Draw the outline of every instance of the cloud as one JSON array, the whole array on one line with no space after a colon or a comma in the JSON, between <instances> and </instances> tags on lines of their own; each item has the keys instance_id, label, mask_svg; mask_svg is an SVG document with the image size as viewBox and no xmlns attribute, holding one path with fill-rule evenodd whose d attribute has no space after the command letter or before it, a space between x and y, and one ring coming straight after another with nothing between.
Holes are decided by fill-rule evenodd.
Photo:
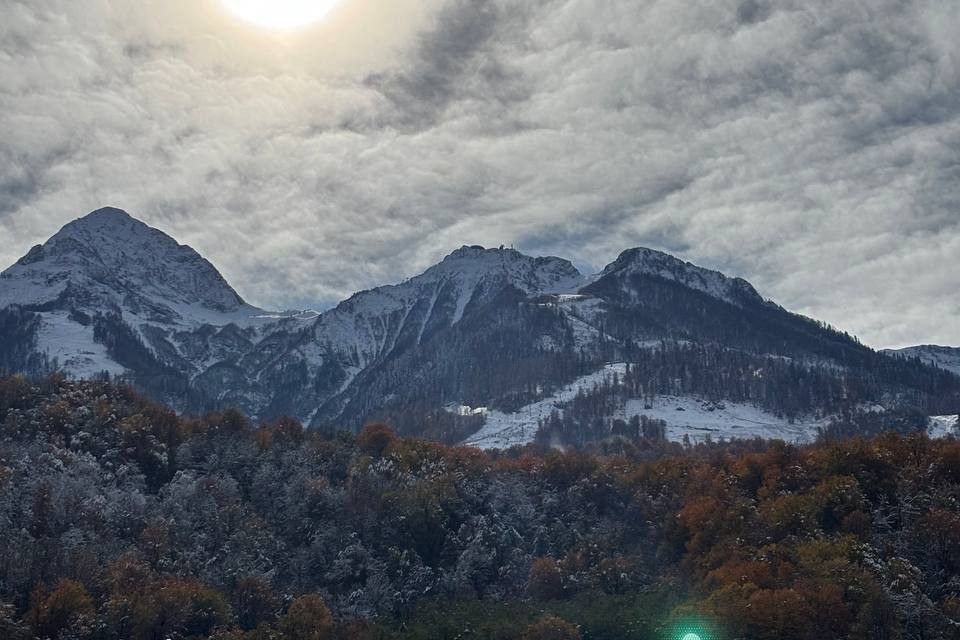
<instances>
[{"instance_id":1,"label":"cloud","mask_svg":"<svg viewBox=\"0 0 960 640\"><path fill-rule=\"evenodd\" d=\"M67 221L105 204L119 205L203 252L252 303L278 307L333 303L354 290L411 276L461 244L509 245L601 266L629 245L650 245L751 280L762 292L791 308L831 322L881 347L929 341L960 344L955 259L960 247L960 53L953 37L960 29L960 9L934 0L876 0L870 3L785 0L421 0L345 0L328 22L298 36L276 37L236 23L214 1L0 0L5 23L0 26L0 197L0 262L10 263Z\"/></svg>"},{"instance_id":2,"label":"cloud","mask_svg":"<svg viewBox=\"0 0 960 640\"><path fill-rule=\"evenodd\" d=\"M480 90L493 88L505 77L500 65L485 50L497 32L498 23L502 16L492 0L454 0L440 9L433 25L421 34L408 62L401 69L391 73L371 75L366 81L369 86L383 93L396 109L399 123L421 129L436 124L437 119L452 101L471 95L476 98L479 79Z\"/></svg>"}]
</instances>

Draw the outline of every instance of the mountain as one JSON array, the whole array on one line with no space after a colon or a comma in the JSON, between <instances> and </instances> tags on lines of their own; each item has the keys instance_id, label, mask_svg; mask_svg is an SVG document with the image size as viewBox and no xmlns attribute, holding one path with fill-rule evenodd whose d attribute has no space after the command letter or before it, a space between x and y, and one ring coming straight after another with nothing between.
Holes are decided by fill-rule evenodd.
<instances>
[{"instance_id":1,"label":"mountain","mask_svg":"<svg viewBox=\"0 0 960 640\"><path fill-rule=\"evenodd\" d=\"M22 258L0 274L0 308L19 307L20 311L40 313L35 349L58 361L54 365L75 377L88 377L103 372L124 374L123 358L112 356L105 341L96 339L98 318L115 317L148 333L150 327L181 331L191 331L205 324L247 323L263 311L245 303L212 265L195 251L115 208L103 208L66 225L45 243L34 247Z\"/></svg>"},{"instance_id":2,"label":"mountain","mask_svg":"<svg viewBox=\"0 0 960 640\"><path fill-rule=\"evenodd\" d=\"M387 420L405 433L456 442L501 423L524 436L516 442L495 432L489 441L518 444L547 434L563 443L605 438L644 411L681 415L689 407L718 407L725 400L738 409L722 412L732 424L756 410L765 412L766 434L803 420L810 424L866 412L910 410L929 415L949 415L960 408L960 378L919 361L877 353L848 335L767 301L748 283L644 247L627 250L598 274L587 278L562 257L530 257L514 250L464 246L421 274L401 283L360 292L321 314L273 314L246 304L210 263L193 250L116 209L102 209L69 224L0 275L0 370L40 373L56 369L76 378L107 376L120 379L185 413L238 407L260 421L288 415L320 429L356 428L369 421ZM710 424L699 417L695 433L710 433Z\"/></svg>"},{"instance_id":3,"label":"mountain","mask_svg":"<svg viewBox=\"0 0 960 640\"><path fill-rule=\"evenodd\" d=\"M47 310L77 308L97 311L110 308L162 324L193 324L210 315L245 317L261 312L245 303L212 265L190 247L178 244L174 239L115 208L103 208L66 225L44 244L33 247L24 257L1 274L0 307L15 304L28 308Z\"/></svg>"},{"instance_id":4,"label":"mountain","mask_svg":"<svg viewBox=\"0 0 960 640\"><path fill-rule=\"evenodd\" d=\"M279 325L264 342L265 351L258 347L247 358L216 370L230 378L232 385L247 385L249 395L272 396L267 407L268 414L291 413L317 426L344 421L357 425L387 406L423 403L437 407L436 399L477 401L510 392L524 374L505 371L542 355L533 342L524 337L523 322L516 314L530 315L519 303L540 294L576 288L583 278L568 261L557 258L531 258L516 251L462 247L427 271L400 284L360 292L306 326ZM509 357L495 361L490 358L496 345L511 352ZM278 395L271 391L280 380L288 393ZM215 380L213 392L222 386L221 380Z\"/></svg>"},{"instance_id":5,"label":"mountain","mask_svg":"<svg viewBox=\"0 0 960 640\"><path fill-rule=\"evenodd\" d=\"M922 345L895 350L886 350L887 354L908 358L917 358L925 363L960 375L960 348L931 345Z\"/></svg>"},{"instance_id":6,"label":"mountain","mask_svg":"<svg viewBox=\"0 0 960 640\"><path fill-rule=\"evenodd\" d=\"M644 278L654 278L678 284L687 288L704 293L718 300L737 306L742 306L752 303L763 303L763 299L749 283L740 278L730 278L719 272L702 268L691 263L685 262L665 253L645 248L636 248L625 251L599 275L598 281L615 283L612 288L622 293L636 295L632 302L639 302L642 296L641 288L636 285Z\"/></svg>"}]
</instances>

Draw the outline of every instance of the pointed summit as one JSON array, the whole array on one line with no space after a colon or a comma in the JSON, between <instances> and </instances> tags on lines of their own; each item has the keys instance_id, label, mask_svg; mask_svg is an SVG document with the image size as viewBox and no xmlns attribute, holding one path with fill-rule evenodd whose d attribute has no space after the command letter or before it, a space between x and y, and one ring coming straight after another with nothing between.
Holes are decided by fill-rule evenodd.
<instances>
[{"instance_id":1,"label":"pointed summit","mask_svg":"<svg viewBox=\"0 0 960 640\"><path fill-rule=\"evenodd\" d=\"M242 312L247 305L211 264L190 247L183 245L161 231L149 226L117 208L107 207L95 211L66 225L45 243L35 247L24 257L0 275L0 307L14 304L27 307L52 309L59 308L100 312L113 309L152 322L177 323L188 320L190 308L219 313Z\"/></svg>"},{"instance_id":2,"label":"pointed summit","mask_svg":"<svg viewBox=\"0 0 960 640\"><path fill-rule=\"evenodd\" d=\"M128 212L122 209L110 206L106 206L96 210L77 220L131 220L133 219Z\"/></svg>"}]
</instances>

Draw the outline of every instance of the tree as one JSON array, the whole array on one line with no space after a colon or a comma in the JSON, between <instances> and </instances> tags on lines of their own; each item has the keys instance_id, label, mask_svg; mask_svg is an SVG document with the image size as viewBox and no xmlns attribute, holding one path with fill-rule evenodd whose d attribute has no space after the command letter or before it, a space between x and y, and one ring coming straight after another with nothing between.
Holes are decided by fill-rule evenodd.
<instances>
[{"instance_id":1,"label":"tree","mask_svg":"<svg viewBox=\"0 0 960 640\"><path fill-rule=\"evenodd\" d=\"M332 614L322 598L316 594L308 594L299 597L293 601L286 614L281 620L279 626L284 635L290 640L327 640L332 636L333 622Z\"/></svg>"},{"instance_id":2,"label":"tree","mask_svg":"<svg viewBox=\"0 0 960 640\"><path fill-rule=\"evenodd\" d=\"M252 576L239 579L233 591L232 604L239 625L245 630L255 629L260 623L274 620L280 607L279 603L268 581L260 576Z\"/></svg>"},{"instance_id":3,"label":"tree","mask_svg":"<svg viewBox=\"0 0 960 640\"><path fill-rule=\"evenodd\" d=\"M62 578L57 584L53 591L48 594L41 585L36 588L31 597L31 607L27 614L27 619L35 635L41 638L56 638L60 632L83 618L92 616L94 612L93 603L85 587L77 581Z\"/></svg>"},{"instance_id":4,"label":"tree","mask_svg":"<svg viewBox=\"0 0 960 640\"><path fill-rule=\"evenodd\" d=\"M550 558L537 558L532 564L529 575L527 590L532 597L542 600L550 600L557 599L563 596L563 588L561 571L557 562Z\"/></svg>"},{"instance_id":5,"label":"tree","mask_svg":"<svg viewBox=\"0 0 960 640\"><path fill-rule=\"evenodd\" d=\"M32 502L30 532L33 537L38 538L51 534L51 523L53 508L52 488L49 482L45 481L35 488Z\"/></svg>"},{"instance_id":6,"label":"tree","mask_svg":"<svg viewBox=\"0 0 960 640\"><path fill-rule=\"evenodd\" d=\"M181 578L166 578L150 585L137 595L133 608L133 630L131 634L134 639L150 640L178 635L208 637L213 630L230 622L229 608L223 596L216 591L194 580Z\"/></svg>"},{"instance_id":7,"label":"tree","mask_svg":"<svg viewBox=\"0 0 960 640\"><path fill-rule=\"evenodd\" d=\"M808 632L814 627L813 609L803 597L793 589L776 589L772 590L759 590L751 595L747 606L742 609L741 614L751 632L747 636L759 640L784 640L809 637Z\"/></svg>"},{"instance_id":8,"label":"tree","mask_svg":"<svg viewBox=\"0 0 960 640\"><path fill-rule=\"evenodd\" d=\"M578 627L556 616L548 615L537 622L528 626L523 632L522 636L522 640L581 640L581 635Z\"/></svg>"},{"instance_id":9,"label":"tree","mask_svg":"<svg viewBox=\"0 0 960 640\"><path fill-rule=\"evenodd\" d=\"M383 456L397 439L395 434L391 428L384 424L376 423L365 426L358 437L358 447L368 455L374 458L378 458Z\"/></svg>"},{"instance_id":10,"label":"tree","mask_svg":"<svg viewBox=\"0 0 960 640\"><path fill-rule=\"evenodd\" d=\"M227 433L235 434L245 432L251 430L251 425L245 414L234 408L229 408L223 412L220 423L220 427Z\"/></svg>"},{"instance_id":11,"label":"tree","mask_svg":"<svg viewBox=\"0 0 960 640\"><path fill-rule=\"evenodd\" d=\"M12 605L0 604L0 637L4 640L29 640L31 637L30 629L25 625L17 621L15 617L15 609Z\"/></svg>"},{"instance_id":12,"label":"tree","mask_svg":"<svg viewBox=\"0 0 960 640\"><path fill-rule=\"evenodd\" d=\"M934 508L920 519L921 525L918 532L924 543L929 562L935 573L944 572L948 575L955 575L960 566L960 518L956 513L943 509Z\"/></svg>"},{"instance_id":13,"label":"tree","mask_svg":"<svg viewBox=\"0 0 960 640\"><path fill-rule=\"evenodd\" d=\"M293 443L300 443L304 435L304 428L301 422L295 418L284 416L277 419L273 429L274 435L277 439Z\"/></svg>"}]
</instances>

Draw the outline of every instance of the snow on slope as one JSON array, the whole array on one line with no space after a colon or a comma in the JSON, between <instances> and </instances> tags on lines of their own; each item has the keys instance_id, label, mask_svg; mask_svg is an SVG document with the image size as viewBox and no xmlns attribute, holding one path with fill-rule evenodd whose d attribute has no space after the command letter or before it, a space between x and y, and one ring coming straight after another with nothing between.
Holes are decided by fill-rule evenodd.
<instances>
[{"instance_id":1,"label":"snow on slope","mask_svg":"<svg viewBox=\"0 0 960 640\"><path fill-rule=\"evenodd\" d=\"M517 412L508 414L498 411L489 411L484 426L476 433L463 443L468 446L474 446L485 449L503 449L532 442L539 427L539 421L546 418L563 403L573 400L581 389L587 390L616 374L623 375L626 369L625 363L617 363L608 365L594 373L581 377L552 396L522 408Z\"/></svg>"},{"instance_id":2,"label":"snow on slope","mask_svg":"<svg viewBox=\"0 0 960 640\"><path fill-rule=\"evenodd\" d=\"M92 327L86 327L69 319L67 312L42 313L42 325L37 336L37 346L39 351L47 353L50 358L57 358L63 371L76 378L92 378L105 371L113 375L122 375L126 370L112 360L103 345L94 341Z\"/></svg>"},{"instance_id":3,"label":"snow on slope","mask_svg":"<svg viewBox=\"0 0 960 640\"><path fill-rule=\"evenodd\" d=\"M812 420L792 423L751 405L727 402L714 403L693 397L660 396L650 402L631 400L617 417L627 419L637 414L664 420L667 424L667 438L681 443L686 435L692 443L706 440L766 438L801 443L814 441L819 427L825 426L825 421ZM534 441L540 420L546 419L554 410L562 410L561 405L574 399L580 390L587 390L616 374L622 376L626 369L625 363L615 363L580 378L550 397L529 405L514 413L491 411L487 414L487 421L479 431L465 441L465 445L488 449L502 449Z\"/></svg>"},{"instance_id":4,"label":"snow on slope","mask_svg":"<svg viewBox=\"0 0 960 640\"><path fill-rule=\"evenodd\" d=\"M473 305L489 302L509 285L528 295L550 292L571 293L584 283L583 276L567 261L556 257L532 258L513 250L464 246L421 274L402 283L358 293L334 309L318 314L275 314L247 305L213 266L197 252L118 209L104 208L67 224L44 244L35 247L0 275L0 308L15 304L39 313L45 322L38 349L58 358L66 375L85 378L91 371L116 370L104 357L89 328L70 319L68 312L76 309L90 316L117 311L150 349L155 347L151 337L163 334L182 361L192 363L197 374L209 363L196 360L190 334L207 325L222 327L232 323L268 337L276 327L295 333L297 322L310 329L298 340L291 357L302 357L318 368L335 361L345 370L344 389L358 373L394 351L400 339L408 346L411 334L418 343L427 332L458 323ZM64 335L65 344L58 344L58 332Z\"/></svg>"},{"instance_id":5,"label":"snow on slope","mask_svg":"<svg viewBox=\"0 0 960 640\"><path fill-rule=\"evenodd\" d=\"M331 347L344 356L360 371L393 350L401 329L414 322L418 338L422 338L427 327L438 324L450 326L458 323L471 303L482 301L510 284L526 294L565 291L576 288L584 279L569 261L554 257L532 258L511 249L487 249L477 246L464 246L421 274L395 285L388 285L360 292L318 317L313 328L314 355L321 358L329 354Z\"/></svg>"},{"instance_id":6,"label":"snow on slope","mask_svg":"<svg viewBox=\"0 0 960 640\"><path fill-rule=\"evenodd\" d=\"M191 248L180 244L159 230L150 227L118 209L104 208L69 223L43 245L35 247L18 262L3 272L0 282L0 304L39 305L53 302L66 292L75 306L99 310L112 304L139 315L163 318L170 312L169 319L176 323L179 313L194 309L228 314L238 312L247 316L263 312L246 304L210 263Z\"/></svg>"},{"instance_id":7,"label":"snow on slope","mask_svg":"<svg viewBox=\"0 0 960 640\"><path fill-rule=\"evenodd\" d=\"M421 285L454 281L459 292L453 324L461 319L467 306L481 286L493 280L511 284L527 294L548 293L567 293L575 291L584 282L584 278L569 261L554 257L530 258L513 249L485 249L479 246L464 246L449 255L444 260L408 282Z\"/></svg>"},{"instance_id":8,"label":"snow on slope","mask_svg":"<svg viewBox=\"0 0 960 640\"><path fill-rule=\"evenodd\" d=\"M884 353L910 358L918 358L926 364L932 365L960 375L960 348L938 346L936 345L923 345L896 350L888 350Z\"/></svg>"},{"instance_id":9,"label":"snow on slope","mask_svg":"<svg viewBox=\"0 0 960 640\"><path fill-rule=\"evenodd\" d=\"M710 270L679 259L671 255L648 248L635 248L623 252L616 260L605 268L598 279L602 280L613 277L620 278L632 275L648 275L674 281L682 285L735 305L742 305L745 300L764 301L758 292L746 281L740 278L731 278L717 271Z\"/></svg>"},{"instance_id":10,"label":"snow on slope","mask_svg":"<svg viewBox=\"0 0 960 640\"><path fill-rule=\"evenodd\" d=\"M0 274L0 308L12 305L22 306L39 313L43 323L37 339L37 350L58 359L62 371L70 377L86 378L104 371L123 373L123 368L109 358L103 346L94 341L92 328L70 318L70 311L77 310L91 316L101 313L120 313L126 323L143 336L144 325L151 325L172 331L193 330L205 325L264 326L275 319L264 317L263 311L244 302L211 264L190 247L114 208L104 208L69 223L42 245L35 246L21 259Z\"/></svg>"},{"instance_id":11,"label":"snow on slope","mask_svg":"<svg viewBox=\"0 0 960 640\"><path fill-rule=\"evenodd\" d=\"M960 416L954 415L948 416L930 416L928 426L928 433L931 438L945 438L949 436L960 437Z\"/></svg>"},{"instance_id":12,"label":"snow on slope","mask_svg":"<svg viewBox=\"0 0 960 640\"><path fill-rule=\"evenodd\" d=\"M810 420L791 423L788 419L778 417L752 405L732 402L715 403L692 397L660 396L649 402L633 400L627 402L623 416L645 415L650 418L664 420L667 424L667 436L670 441L682 442L686 435L691 442L701 442L709 438L715 441L721 439L779 439L796 443L814 442L820 427L826 426L827 421Z\"/></svg>"}]
</instances>

